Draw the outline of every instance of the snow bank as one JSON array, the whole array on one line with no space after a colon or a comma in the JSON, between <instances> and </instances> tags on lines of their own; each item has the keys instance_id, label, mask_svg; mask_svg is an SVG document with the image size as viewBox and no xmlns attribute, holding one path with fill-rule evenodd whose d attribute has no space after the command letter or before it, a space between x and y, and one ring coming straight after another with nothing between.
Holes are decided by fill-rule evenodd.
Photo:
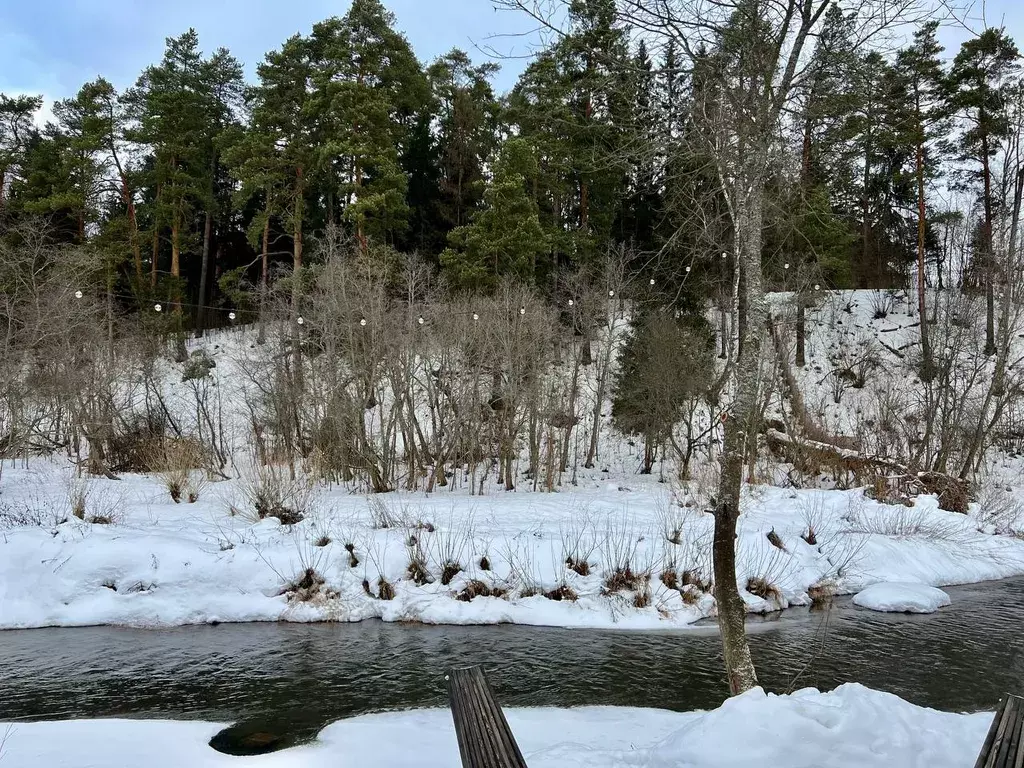
<instances>
[{"instance_id":1,"label":"snow bank","mask_svg":"<svg viewBox=\"0 0 1024 768\"><path fill-rule=\"evenodd\" d=\"M388 529L374 528L368 499L337 489L319 491L314 511L300 524L285 527L275 519L256 522L228 511L240 504L237 480L211 484L195 504L174 504L156 478L126 475L122 481L89 480L89 502L95 511L113 511L114 526L52 519L66 501L66 468L39 460L29 469L5 469L0 503L44 513L39 524L0 529L0 629L107 624L146 627L245 621L355 621L377 617L389 621L459 624L514 623L565 627L646 629L687 626L715 612L712 595L682 582L687 571L710 584L712 516L677 504L654 481L638 479L630 491L610 490L604 477L560 493L505 493L489 487L482 497L447 491L431 494L389 494L381 498L401 521ZM1024 540L980 533L976 519L939 510L933 497L920 497L913 508L879 504L858 491L803 491L753 486L745 491L737 545L738 581L749 611L765 612L808 603L816 587L852 594L875 582L909 582L936 586L1009 577L1024 573ZM625 552L632 570L648 576L635 587L608 594L607 581ZM310 601L288 593L309 567L324 580ZM413 538L431 580L423 585L409 577ZM453 556L462 568L446 585L441 577L444 561ZM570 548L589 565L585 576L566 566ZM394 588L393 600L379 599L381 577ZM478 596L480 583L500 596ZM814 545L805 540L809 525L815 529Z\"/></svg>"},{"instance_id":2,"label":"snow bank","mask_svg":"<svg viewBox=\"0 0 1024 768\"><path fill-rule=\"evenodd\" d=\"M911 613L932 613L943 607L950 605L950 598L946 593L939 589L925 585L909 583L879 583L869 587L854 596L853 601L856 605L876 611Z\"/></svg>"},{"instance_id":3,"label":"snow bank","mask_svg":"<svg viewBox=\"0 0 1024 768\"><path fill-rule=\"evenodd\" d=\"M758 688L708 713L674 713L661 710L604 707L571 709L508 709L508 720L531 768L552 768L632 766L636 768L745 768L755 765L831 768L862 768L922 765L931 768L957 768L974 763L991 720L991 714L958 715L917 707L894 696L849 683L828 694L807 689L788 696L768 695ZM448 710L422 710L364 716L338 722L324 729L315 743L256 758L225 757L209 748L206 743L223 726L209 723L115 720L26 723L11 726L1 753L5 768L80 768L119 768L126 765L145 765L149 768L256 766L263 768L391 768L414 765L424 768L448 768L459 764L458 749ZM0 723L0 738L8 730Z\"/></svg>"}]
</instances>

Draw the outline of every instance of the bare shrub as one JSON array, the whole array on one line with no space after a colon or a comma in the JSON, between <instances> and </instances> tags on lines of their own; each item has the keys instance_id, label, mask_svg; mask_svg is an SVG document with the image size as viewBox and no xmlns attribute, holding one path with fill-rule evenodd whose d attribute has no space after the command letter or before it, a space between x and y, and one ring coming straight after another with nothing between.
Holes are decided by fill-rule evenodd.
<instances>
[{"instance_id":1,"label":"bare shrub","mask_svg":"<svg viewBox=\"0 0 1024 768\"><path fill-rule=\"evenodd\" d=\"M503 555L508 564L509 570L507 581L510 591L515 591L518 597L522 598L535 596L541 592L539 578L533 549L529 541L523 543L517 539L508 539L505 544Z\"/></svg>"},{"instance_id":2,"label":"bare shrub","mask_svg":"<svg viewBox=\"0 0 1024 768\"><path fill-rule=\"evenodd\" d=\"M592 565L591 560L597 548L597 539L590 516L585 509L573 515L571 521L561 527L561 536L563 561L566 567L581 576L586 576L590 575Z\"/></svg>"},{"instance_id":3,"label":"bare shrub","mask_svg":"<svg viewBox=\"0 0 1024 768\"><path fill-rule=\"evenodd\" d=\"M994 529L997 534L1024 537L1024 505L1012 488L989 476L979 484L977 519L982 527Z\"/></svg>"},{"instance_id":4,"label":"bare shrub","mask_svg":"<svg viewBox=\"0 0 1024 768\"><path fill-rule=\"evenodd\" d=\"M627 515L618 520L609 518L606 537L603 543L605 572L603 591L607 594L626 592L632 593L636 607L644 607L650 604L650 580L653 569L653 564L640 545L646 538L644 534L637 535L636 531L641 530L635 519Z\"/></svg>"},{"instance_id":5,"label":"bare shrub","mask_svg":"<svg viewBox=\"0 0 1024 768\"><path fill-rule=\"evenodd\" d=\"M272 517L277 518L283 525L292 525L302 521L305 517L314 511L317 499L314 486L310 478L303 476L290 476L285 469L272 465L257 465L241 475L238 486L245 502L245 508L241 512L255 522Z\"/></svg>"},{"instance_id":6,"label":"bare shrub","mask_svg":"<svg viewBox=\"0 0 1024 768\"><path fill-rule=\"evenodd\" d=\"M165 438L150 443L147 464L149 471L157 474L175 503L187 502L196 503L206 483L206 477L195 472L208 466L207 452L199 442L191 439L179 439Z\"/></svg>"},{"instance_id":7,"label":"bare shrub","mask_svg":"<svg viewBox=\"0 0 1024 768\"><path fill-rule=\"evenodd\" d=\"M472 512L465 523L460 523L455 520L454 514L449 514L448 525L438 529L432 534L432 541L434 558L440 570L440 584L447 586L464 568L464 564L467 563L473 537L473 527Z\"/></svg>"},{"instance_id":8,"label":"bare shrub","mask_svg":"<svg viewBox=\"0 0 1024 768\"><path fill-rule=\"evenodd\" d=\"M383 530L407 527L409 518L408 511L404 506L400 506L396 509L389 500L380 495L374 495L366 497L371 519L371 524L374 529Z\"/></svg>"}]
</instances>

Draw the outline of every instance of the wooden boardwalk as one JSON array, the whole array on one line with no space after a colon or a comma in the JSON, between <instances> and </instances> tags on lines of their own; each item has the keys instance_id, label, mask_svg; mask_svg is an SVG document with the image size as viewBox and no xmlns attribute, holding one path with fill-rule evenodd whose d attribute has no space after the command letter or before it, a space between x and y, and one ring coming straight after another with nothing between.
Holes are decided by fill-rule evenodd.
<instances>
[{"instance_id":1,"label":"wooden boardwalk","mask_svg":"<svg viewBox=\"0 0 1024 768\"><path fill-rule=\"evenodd\" d=\"M1008 694L1004 697L994 718L975 768L1024 768L1024 698Z\"/></svg>"},{"instance_id":2,"label":"wooden boardwalk","mask_svg":"<svg viewBox=\"0 0 1024 768\"><path fill-rule=\"evenodd\" d=\"M446 677L451 709L458 741L463 768L527 768L521 752L503 713L480 667L451 670Z\"/></svg>"}]
</instances>

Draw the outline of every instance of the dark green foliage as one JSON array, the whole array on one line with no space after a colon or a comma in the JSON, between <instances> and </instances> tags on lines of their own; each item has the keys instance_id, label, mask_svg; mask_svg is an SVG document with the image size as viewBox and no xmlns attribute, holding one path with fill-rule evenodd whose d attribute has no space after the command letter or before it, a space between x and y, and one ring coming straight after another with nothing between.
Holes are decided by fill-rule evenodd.
<instances>
[{"instance_id":1,"label":"dark green foliage","mask_svg":"<svg viewBox=\"0 0 1024 768\"><path fill-rule=\"evenodd\" d=\"M678 318L667 312L654 312L640 318L622 347L612 400L612 419L617 429L626 434L642 436L645 444L644 472L649 473L657 452L670 438L672 428L681 419L686 403L707 393L714 377L713 346L712 336L701 319Z\"/></svg>"}]
</instances>

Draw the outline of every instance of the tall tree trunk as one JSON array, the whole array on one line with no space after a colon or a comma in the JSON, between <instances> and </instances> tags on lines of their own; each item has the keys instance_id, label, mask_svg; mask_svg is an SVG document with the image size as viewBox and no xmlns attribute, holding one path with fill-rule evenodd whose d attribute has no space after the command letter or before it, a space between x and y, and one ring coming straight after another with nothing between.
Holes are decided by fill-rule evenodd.
<instances>
[{"instance_id":1,"label":"tall tree trunk","mask_svg":"<svg viewBox=\"0 0 1024 768\"><path fill-rule=\"evenodd\" d=\"M303 380L300 337L299 331L300 307L302 291L303 242L304 194L304 170L302 166L296 168L295 211L293 226L293 263L291 309L292 343L291 351L293 366L293 373L296 389L301 393Z\"/></svg>"},{"instance_id":2,"label":"tall tree trunk","mask_svg":"<svg viewBox=\"0 0 1024 768\"><path fill-rule=\"evenodd\" d=\"M172 216L171 233L171 275L174 281L172 302L175 327L175 358L177 362L184 362L187 358L187 351L185 343L180 278L180 249L181 215L180 208L176 206Z\"/></svg>"},{"instance_id":3,"label":"tall tree trunk","mask_svg":"<svg viewBox=\"0 0 1024 768\"><path fill-rule=\"evenodd\" d=\"M922 354L920 377L922 382L929 382L935 377L929 338L925 283L926 208L924 162L925 158L924 143L925 137L919 89L915 86L915 110L917 123L916 168L918 195L918 251L917 255L918 267L918 305Z\"/></svg>"},{"instance_id":4,"label":"tall tree trunk","mask_svg":"<svg viewBox=\"0 0 1024 768\"><path fill-rule=\"evenodd\" d=\"M196 338L202 337L205 327L205 309L207 298L209 265L211 247L213 218L211 210L207 210L205 216L203 246L202 251L198 306L196 310Z\"/></svg>"},{"instance_id":5,"label":"tall tree trunk","mask_svg":"<svg viewBox=\"0 0 1024 768\"><path fill-rule=\"evenodd\" d=\"M150 282L151 289L155 290L157 284L159 253L159 236L160 228L159 209L162 192L162 185L158 183L156 193L154 211L154 225L152 243L152 252Z\"/></svg>"},{"instance_id":6,"label":"tall tree trunk","mask_svg":"<svg viewBox=\"0 0 1024 768\"><path fill-rule=\"evenodd\" d=\"M260 292L259 319L259 326L257 344L265 343L266 333L266 319L265 319L268 290L269 248L270 224L269 195L262 237Z\"/></svg>"},{"instance_id":7,"label":"tall tree trunk","mask_svg":"<svg viewBox=\"0 0 1024 768\"><path fill-rule=\"evenodd\" d=\"M984 190L983 199L985 221L984 226L984 269L983 278L985 282L986 306L986 338L984 354L990 356L996 353L995 331L994 273L995 269L991 180L989 150L989 136L983 129L981 137L983 176ZM982 126L986 123L983 109L978 121Z\"/></svg>"},{"instance_id":8,"label":"tall tree trunk","mask_svg":"<svg viewBox=\"0 0 1024 768\"><path fill-rule=\"evenodd\" d=\"M731 691L736 695L757 685L757 678L745 632L745 606L738 590L736 567L736 539L745 459L756 446L759 418L759 397L760 359L768 313L763 288L761 260L764 198L764 183L755 172L744 186L735 210L736 253L743 267L746 316L743 332L743 343L736 359L735 392L731 412L725 422L725 437L721 460L721 477L715 517L713 544L715 591L726 668Z\"/></svg>"}]
</instances>

